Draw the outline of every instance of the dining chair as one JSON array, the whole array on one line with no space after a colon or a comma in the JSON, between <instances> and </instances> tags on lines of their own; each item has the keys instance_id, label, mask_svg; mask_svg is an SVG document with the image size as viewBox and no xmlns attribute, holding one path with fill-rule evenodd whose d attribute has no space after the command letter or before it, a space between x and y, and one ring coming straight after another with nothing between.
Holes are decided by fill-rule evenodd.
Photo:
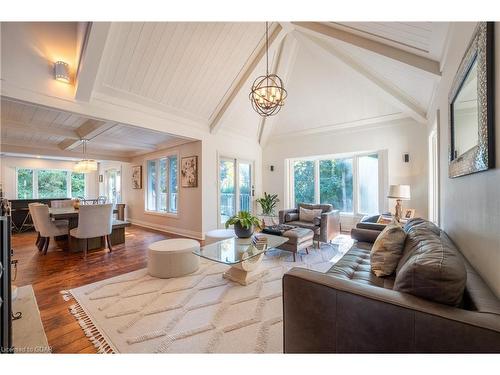
<instances>
[{"instance_id":1,"label":"dining chair","mask_svg":"<svg viewBox=\"0 0 500 375\"><path fill-rule=\"evenodd\" d=\"M80 239L85 239L86 243L84 253L84 257L87 258L88 246L88 238L104 237L110 252L112 252L112 247L110 239L110 235L112 231L112 223L113 219L112 214L113 208L113 204L103 204L101 205L98 204L94 205L84 205L79 208L78 219L78 227L70 230L70 236Z\"/></svg>"},{"instance_id":2,"label":"dining chair","mask_svg":"<svg viewBox=\"0 0 500 375\"><path fill-rule=\"evenodd\" d=\"M97 202L98 200L98 204L106 204L107 200L107 197L105 196L99 196Z\"/></svg>"},{"instance_id":3,"label":"dining chair","mask_svg":"<svg viewBox=\"0 0 500 375\"><path fill-rule=\"evenodd\" d=\"M42 204L37 204L30 207L33 213L32 215L33 221L38 228L41 238L43 242L43 250L44 254L46 256L51 237L66 235L68 234L68 220L57 220L53 221L49 214L49 209L48 205Z\"/></svg>"},{"instance_id":4,"label":"dining chair","mask_svg":"<svg viewBox=\"0 0 500 375\"><path fill-rule=\"evenodd\" d=\"M73 207L74 201L71 199L68 199L64 200L54 200L50 201L51 208L71 208Z\"/></svg>"},{"instance_id":5,"label":"dining chair","mask_svg":"<svg viewBox=\"0 0 500 375\"><path fill-rule=\"evenodd\" d=\"M34 228L37 233L37 238L35 243L39 251L41 251L44 245L45 241L45 239L41 237L36 215L32 207L38 205L43 205L40 203L37 202L33 203L29 203L28 206L29 212L30 212Z\"/></svg>"}]
</instances>

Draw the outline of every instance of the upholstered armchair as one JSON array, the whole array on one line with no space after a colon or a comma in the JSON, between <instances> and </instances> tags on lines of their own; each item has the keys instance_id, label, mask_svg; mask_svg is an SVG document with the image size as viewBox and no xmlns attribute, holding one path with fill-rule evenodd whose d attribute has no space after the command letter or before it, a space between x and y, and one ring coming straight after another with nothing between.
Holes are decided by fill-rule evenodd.
<instances>
[{"instance_id":1,"label":"upholstered armchair","mask_svg":"<svg viewBox=\"0 0 500 375\"><path fill-rule=\"evenodd\" d=\"M314 240L318 242L328 243L336 236L340 233L341 228L340 223L340 214L339 210L334 210L332 205L328 204L310 204L300 203L298 208L283 210L279 210L279 223L310 229L314 231ZM301 221L299 217L300 206L306 209L321 209L322 211L321 215L314 218L312 222Z\"/></svg>"}]
</instances>

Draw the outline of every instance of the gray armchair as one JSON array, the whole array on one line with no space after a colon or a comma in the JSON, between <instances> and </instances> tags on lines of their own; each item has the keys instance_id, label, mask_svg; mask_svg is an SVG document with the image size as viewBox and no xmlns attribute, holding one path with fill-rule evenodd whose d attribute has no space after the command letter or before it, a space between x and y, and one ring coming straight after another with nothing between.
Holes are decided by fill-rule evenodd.
<instances>
[{"instance_id":1,"label":"gray armchair","mask_svg":"<svg viewBox=\"0 0 500 375\"><path fill-rule=\"evenodd\" d=\"M334 210L332 205L328 204L310 204L300 203L298 208L283 210L279 210L279 223L310 229L314 231L314 241L327 243L340 233L341 229L340 222L340 214L339 210ZM300 221L299 214L299 210L300 206L306 209L321 209L323 213L318 217L314 218L313 222Z\"/></svg>"}]
</instances>

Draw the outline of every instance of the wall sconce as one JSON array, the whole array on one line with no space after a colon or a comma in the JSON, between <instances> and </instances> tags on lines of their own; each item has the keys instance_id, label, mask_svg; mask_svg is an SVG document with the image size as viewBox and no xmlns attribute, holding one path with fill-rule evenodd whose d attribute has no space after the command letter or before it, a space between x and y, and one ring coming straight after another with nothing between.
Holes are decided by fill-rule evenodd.
<instances>
[{"instance_id":1,"label":"wall sconce","mask_svg":"<svg viewBox=\"0 0 500 375\"><path fill-rule=\"evenodd\" d=\"M60 61L56 61L54 64L54 71L55 79L66 83L70 83L69 66L66 62Z\"/></svg>"}]
</instances>

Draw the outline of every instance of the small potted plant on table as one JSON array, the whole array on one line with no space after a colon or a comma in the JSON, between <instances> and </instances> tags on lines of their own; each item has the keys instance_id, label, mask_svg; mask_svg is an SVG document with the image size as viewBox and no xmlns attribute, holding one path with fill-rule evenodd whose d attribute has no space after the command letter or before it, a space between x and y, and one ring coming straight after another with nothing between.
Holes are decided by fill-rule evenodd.
<instances>
[{"instance_id":1,"label":"small potted plant on table","mask_svg":"<svg viewBox=\"0 0 500 375\"><path fill-rule=\"evenodd\" d=\"M247 238L251 237L254 232L255 228L260 228L260 222L258 218L247 211L241 211L237 213L239 214L233 216L226 221L225 225L226 229L231 225L235 226L234 227L235 233L237 237L242 238Z\"/></svg>"}]
</instances>

